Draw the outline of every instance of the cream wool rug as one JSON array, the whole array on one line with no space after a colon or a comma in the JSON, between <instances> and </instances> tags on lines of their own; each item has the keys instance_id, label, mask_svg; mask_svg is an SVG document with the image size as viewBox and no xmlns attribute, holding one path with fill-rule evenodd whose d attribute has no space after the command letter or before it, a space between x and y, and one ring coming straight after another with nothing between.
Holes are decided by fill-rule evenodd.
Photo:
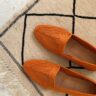
<instances>
[{"instance_id":1,"label":"cream wool rug","mask_svg":"<svg viewBox=\"0 0 96 96\"><path fill-rule=\"evenodd\" d=\"M58 93L48 90L42 88L34 82L29 80L24 73L22 69L22 63L27 60L32 59L45 59L61 64L65 67L69 67L73 70L74 70L78 71L95 80L96 80L96 72L91 72L83 69L75 64L71 63L71 65L70 66L69 61L59 57L51 53L45 49L38 43L34 37L33 32L36 25L41 24L49 24L67 28L72 33L77 35L88 42L94 46L96 46L96 0L35 0L26 0L30 1L29 6L26 7L26 2L24 4L25 7L21 7L12 14L7 18L10 18L6 20L6 18L4 19L5 21L2 20L3 23L1 23L0 28L0 39L0 96L66 96L66 94ZM1 15L3 16L7 12L4 12L5 13ZM16 14L16 17L14 17L14 14ZM24 0L19 0L20 2ZM11 4L14 8L14 3L13 5ZM29 11L25 10L30 9ZM2 1L3 3L3 0L0 1L1 2ZM0 10L0 12L3 12ZM24 15L21 14L24 13ZM15 1L17 0L12 0ZM15 21L17 22L12 22Z\"/></svg>"}]
</instances>

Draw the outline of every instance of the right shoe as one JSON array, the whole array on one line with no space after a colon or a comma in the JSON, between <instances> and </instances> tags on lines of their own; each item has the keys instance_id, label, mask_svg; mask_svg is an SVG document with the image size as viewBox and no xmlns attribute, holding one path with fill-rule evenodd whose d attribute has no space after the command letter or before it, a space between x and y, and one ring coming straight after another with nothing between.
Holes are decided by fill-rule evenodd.
<instances>
[{"instance_id":1,"label":"right shoe","mask_svg":"<svg viewBox=\"0 0 96 96\"><path fill-rule=\"evenodd\" d=\"M96 71L96 48L91 45L83 40L77 36L72 34L66 30L66 29L55 26L49 25L39 25L35 28L34 33L36 38L43 46L44 47L50 51L62 57L72 61L77 64L87 69L92 71Z\"/></svg>"},{"instance_id":2,"label":"right shoe","mask_svg":"<svg viewBox=\"0 0 96 96\"><path fill-rule=\"evenodd\" d=\"M58 64L55 64L46 60L28 60L30 61L26 61L23 66L24 71L28 76L31 80L33 80L37 83L43 87L47 89L53 90L59 92L70 94L74 96L96 96L96 81L94 81L83 75L79 73L66 68L64 68Z\"/></svg>"}]
</instances>

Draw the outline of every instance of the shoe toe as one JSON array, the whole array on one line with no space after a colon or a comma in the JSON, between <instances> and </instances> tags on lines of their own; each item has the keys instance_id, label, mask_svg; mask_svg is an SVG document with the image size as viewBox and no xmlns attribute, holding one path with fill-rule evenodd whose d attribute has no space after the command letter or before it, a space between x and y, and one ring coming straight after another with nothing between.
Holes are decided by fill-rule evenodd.
<instances>
[{"instance_id":1,"label":"shoe toe","mask_svg":"<svg viewBox=\"0 0 96 96\"><path fill-rule=\"evenodd\" d=\"M54 80L60 68L60 66L52 63L46 60L31 60L26 62L25 62L23 66L23 68L25 72L28 76L28 77L36 82L40 85L47 88L52 88L54 85Z\"/></svg>"},{"instance_id":2,"label":"shoe toe","mask_svg":"<svg viewBox=\"0 0 96 96\"><path fill-rule=\"evenodd\" d=\"M35 28L34 33L35 31L35 36L37 39L44 47L53 52L58 53L62 52L64 49L64 45L65 47L66 43L70 37L71 36L71 32L70 34L67 30L54 26L48 25L39 25Z\"/></svg>"}]
</instances>

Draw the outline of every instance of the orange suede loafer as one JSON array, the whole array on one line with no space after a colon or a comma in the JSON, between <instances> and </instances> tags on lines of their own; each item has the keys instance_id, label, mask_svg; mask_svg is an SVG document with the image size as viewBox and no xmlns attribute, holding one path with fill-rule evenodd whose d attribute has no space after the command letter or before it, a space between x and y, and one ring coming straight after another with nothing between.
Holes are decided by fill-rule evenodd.
<instances>
[{"instance_id":1,"label":"orange suede loafer","mask_svg":"<svg viewBox=\"0 0 96 96\"><path fill-rule=\"evenodd\" d=\"M66 30L66 29L54 26L48 25L39 25L35 28L34 32L35 30L35 36L40 43L47 49L54 53L59 55L74 62L79 65L89 70L94 71L96 70L96 48L91 45L78 37L77 36L72 34Z\"/></svg>"},{"instance_id":2,"label":"orange suede loafer","mask_svg":"<svg viewBox=\"0 0 96 96\"><path fill-rule=\"evenodd\" d=\"M55 64L46 60L30 60L26 62L25 62L23 66L23 68L25 72L29 77L29 78L33 80L43 87L49 89L59 92L66 93L70 94L74 96L96 96L96 82L81 74L66 68L61 67L59 64Z\"/></svg>"}]
</instances>

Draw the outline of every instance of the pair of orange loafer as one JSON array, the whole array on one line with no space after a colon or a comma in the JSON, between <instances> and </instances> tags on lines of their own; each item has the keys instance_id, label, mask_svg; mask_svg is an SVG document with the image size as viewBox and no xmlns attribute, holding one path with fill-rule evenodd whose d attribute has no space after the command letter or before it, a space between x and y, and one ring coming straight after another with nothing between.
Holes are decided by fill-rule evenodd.
<instances>
[{"instance_id":1,"label":"pair of orange loafer","mask_svg":"<svg viewBox=\"0 0 96 96\"><path fill-rule=\"evenodd\" d=\"M26 61L23 66L25 72L29 77L29 78L33 80L43 87L49 89L56 91L70 94L74 96L96 96L96 81L93 80L79 73L63 67L59 64L55 64L49 61L45 60L28 60L30 61ZM36 38L45 48L58 55L72 61L81 66L89 70L94 71L96 70L96 48L95 48L91 45L78 37L74 35L73 35L65 29L59 27L48 25L40 25L35 28L35 36Z\"/></svg>"}]
</instances>

